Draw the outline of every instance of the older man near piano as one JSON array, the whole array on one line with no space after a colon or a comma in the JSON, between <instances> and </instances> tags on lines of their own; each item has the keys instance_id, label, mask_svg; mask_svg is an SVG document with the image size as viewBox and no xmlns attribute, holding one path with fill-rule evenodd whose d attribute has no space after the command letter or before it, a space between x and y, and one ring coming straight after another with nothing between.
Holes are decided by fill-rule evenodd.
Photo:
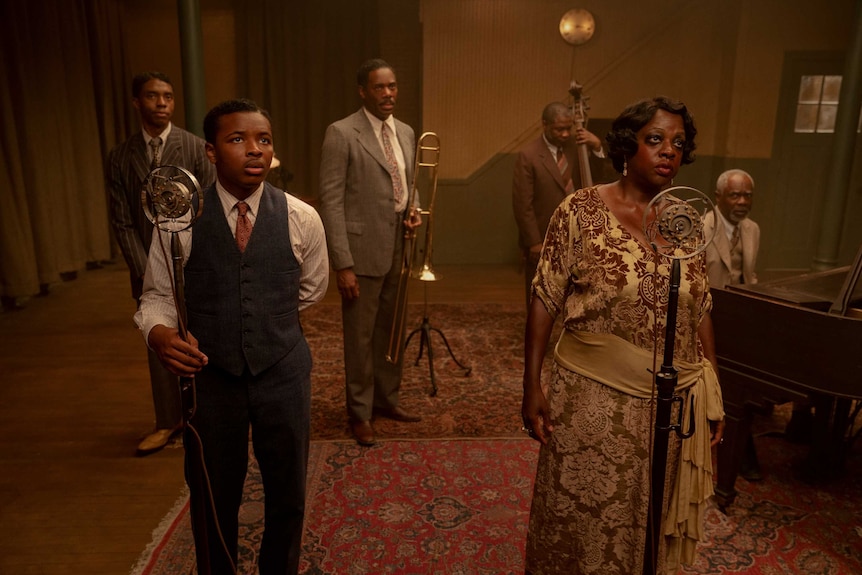
<instances>
[{"instance_id":1,"label":"older man near piano","mask_svg":"<svg viewBox=\"0 0 862 575\"><path fill-rule=\"evenodd\" d=\"M581 187L592 185L592 182L581 182L578 147L582 145L591 150L594 157L605 158L601 140L594 134L582 127L575 127L572 108L561 102L552 102L545 107L542 114L542 135L528 144L519 152L514 169L512 201L514 214L519 230L519 244L525 255L525 282L527 307L529 307L532 280L537 267L546 231L552 214L565 197Z\"/></svg>"},{"instance_id":2,"label":"older man near piano","mask_svg":"<svg viewBox=\"0 0 862 575\"><path fill-rule=\"evenodd\" d=\"M751 175L740 169L731 169L722 173L717 179L715 195L717 209L708 213L704 218L704 228L708 238L715 229L713 240L706 249L707 268L710 286L722 288L727 285L750 284L757 283L756 262L760 239L760 226L748 217L753 204L754 182ZM753 440L749 435L739 475L750 481L761 480L762 476Z\"/></svg>"},{"instance_id":3,"label":"older man near piano","mask_svg":"<svg viewBox=\"0 0 862 575\"><path fill-rule=\"evenodd\" d=\"M728 285L757 283L755 268L760 239L760 229L757 223L748 218L753 203L754 185L753 178L745 171L738 169L724 171L718 178L716 188L716 210L707 214L704 219L704 226L708 236L715 229L716 233L706 252L708 273L711 287L721 287Z\"/></svg>"}]
</instances>

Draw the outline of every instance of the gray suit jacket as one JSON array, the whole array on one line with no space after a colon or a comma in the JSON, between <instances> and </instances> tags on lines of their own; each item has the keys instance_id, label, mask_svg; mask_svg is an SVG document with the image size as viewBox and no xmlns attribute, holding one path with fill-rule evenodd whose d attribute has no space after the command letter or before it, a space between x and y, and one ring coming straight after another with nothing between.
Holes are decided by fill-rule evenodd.
<instances>
[{"instance_id":1,"label":"gray suit jacket","mask_svg":"<svg viewBox=\"0 0 862 575\"><path fill-rule=\"evenodd\" d=\"M704 218L704 232L708 238L715 228L715 234L711 243L706 247L707 268L710 286L722 288L731 283L731 265L730 244L723 226L723 221L715 216L714 212L710 211ZM739 223L740 235L743 258L743 279L746 284L752 284L757 283L757 276L755 271L757 254L759 249L760 232L759 225L747 217Z\"/></svg>"},{"instance_id":2,"label":"gray suit jacket","mask_svg":"<svg viewBox=\"0 0 862 575\"><path fill-rule=\"evenodd\" d=\"M352 267L356 275L380 277L387 274L392 265L397 231L394 227L401 227L401 217L396 218L391 176L388 171L383 150L368 119L361 109L355 113L330 125L326 131L322 148L320 174L319 211L325 227L330 260L335 271ZM411 127L395 119L397 137L405 159L407 180L405 190L412 188L415 151L415 135Z\"/></svg>"},{"instance_id":3,"label":"gray suit jacket","mask_svg":"<svg viewBox=\"0 0 862 575\"><path fill-rule=\"evenodd\" d=\"M137 299L140 295L140 279L145 272L153 225L147 218L141 204L141 192L144 181L150 170L143 134L139 131L109 152L106 164L106 185L109 193L111 222L119 245L130 271L133 295ZM179 166L191 172L198 180L203 190L215 182L215 169L206 156L203 139L173 125L163 150L161 164Z\"/></svg>"}]
</instances>

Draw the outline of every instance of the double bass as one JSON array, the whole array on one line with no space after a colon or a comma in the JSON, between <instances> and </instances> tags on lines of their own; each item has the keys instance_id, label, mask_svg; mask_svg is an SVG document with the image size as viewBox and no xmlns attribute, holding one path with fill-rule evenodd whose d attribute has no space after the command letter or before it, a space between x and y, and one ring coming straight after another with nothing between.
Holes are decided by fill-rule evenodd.
<instances>
[{"instance_id":1,"label":"double bass","mask_svg":"<svg viewBox=\"0 0 862 575\"><path fill-rule=\"evenodd\" d=\"M575 131L580 128L586 128L587 119L586 112L588 108L586 102L587 98L583 94L583 86L573 80L570 86L569 92L573 99L572 104L572 108L573 126ZM578 160L581 186L585 188L593 185L589 160L589 150L586 144L578 144Z\"/></svg>"}]
</instances>

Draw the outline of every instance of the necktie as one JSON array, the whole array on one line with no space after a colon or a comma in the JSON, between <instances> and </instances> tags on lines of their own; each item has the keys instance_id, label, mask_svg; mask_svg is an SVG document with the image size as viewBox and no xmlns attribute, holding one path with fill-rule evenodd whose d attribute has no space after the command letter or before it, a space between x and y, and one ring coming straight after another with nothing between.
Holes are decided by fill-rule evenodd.
<instances>
[{"instance_id":1,"label":"necktie","mask_svg":"<svg viewBox=\"0 0 862 575\"><path fill-rule=\"evenodd\" d=\"M388 135L389 128L385 122L382 125L381 135L384 151L388 166L388 170L391 176L393 187L395 203L399 203L403 195L403 189L398 166L394 151Z\"/></svg>"},{"instance_id":2,"label":"necktie","mask_svg":"<svg viewBox=\"0 0 862 575\"><path fill-rule=\"evenodd\" d=\"M739 227L738 225L734 227L731 238L731 249L733 249L738 245L740 237L739 232Z\"/></svg>"},{"instance_id":3,"label":"necktie","mask_svg":"<svg viewBox=\"0 0 862 575\"><path fill-rule=\"evenodd\" d=\"M248 206L245 202L241 201L236 204L238 215L236 225L235 237L237 245L240 251L244 252L252 232L252 226L251 222L247 216Z\"/></svg>"},{"instance_id":4,"label":"necktie","mask_svg":"<svg viewBox=\"0 0 862 575\"><path fill-rule=\"evenodd\" d=\"M568 167L568 163L562 148L558 146L556 161L561 174L565 178L565 174ZM566 182L566 186L565 190L568 195L574 192L574 184L570 176Z\"/></svg>"},{"instance_id":5,"label":"necktie","mask_svg":"<svg viewBox=\"0 0 862 575\"><path fill-rule=\"evenodd\" d=\"M152 159L150 167L151 170L156 168L160 166L161 162L161 149L162 139L159 137L155 137L150 140L149 144L152 149Z\"/></svg>"},{"instance_id":6,"label":"necktie","mask_svg":"<svg viewBox=\"0 0 862 575\"><path fill-rule=\"evenodd\" d=\"M559 167L561 174L564 174L568 166L567 160L563 151L561 147L557 147L557 154L556 158L558 167Z\"/></svg>"}]
</instances>

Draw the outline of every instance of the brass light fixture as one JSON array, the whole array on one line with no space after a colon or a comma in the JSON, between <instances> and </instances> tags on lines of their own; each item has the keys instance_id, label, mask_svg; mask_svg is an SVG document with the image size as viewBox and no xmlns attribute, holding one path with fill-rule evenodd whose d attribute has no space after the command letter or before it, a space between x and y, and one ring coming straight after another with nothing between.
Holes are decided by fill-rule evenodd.
<instances>
[{"instance_id":1,"label":"brass light fixture","mask_svg":"<svg viewBox=\"0 0 862 575\"><path fill-rule=\"evenodd\" d=\"M593 15L586 9L575 8L568 11L561 18L559 27L562 38L568 43L575 46L584 44L592 37L595 31L595 21Z\"/></svg>"}]
</instances>

